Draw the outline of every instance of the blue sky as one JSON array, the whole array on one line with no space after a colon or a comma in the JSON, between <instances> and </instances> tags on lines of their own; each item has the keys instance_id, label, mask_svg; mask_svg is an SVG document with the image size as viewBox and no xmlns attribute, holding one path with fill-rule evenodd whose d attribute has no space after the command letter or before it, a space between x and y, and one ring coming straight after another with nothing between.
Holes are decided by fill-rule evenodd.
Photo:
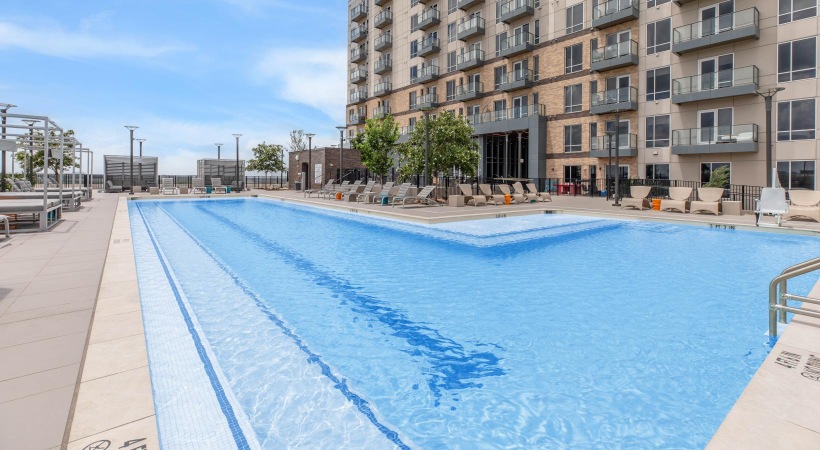
<instances>
[{"instance_id":1,"label":"blue sky","mask_svg":"<svg viewBox=\"0 0 820 450\"><path fill-rule=\"evenodd\" d=\"M287 144L289 131L296 128L315 133L314 146L338 144L338 125L344 125L346 65L347 2L340 0L309 1L261 0L77 0L35 1L3 1L3 13L0 17L0 60L6 62L0 72L0 103L17 104L11 112L52 116L61 127L74 129L84 145L95 151L95 167L101 167L102 154L128 154L129 138L124 125L140 125L134 136L148 139L144 144L145 154L160 157L160 173L193 174L196 160L217 155L214 143L223 142L223 153L235 154L234 133L241 133L240 158L250 158L250 149L259 142Z\"/></svg>"}]
</instances>

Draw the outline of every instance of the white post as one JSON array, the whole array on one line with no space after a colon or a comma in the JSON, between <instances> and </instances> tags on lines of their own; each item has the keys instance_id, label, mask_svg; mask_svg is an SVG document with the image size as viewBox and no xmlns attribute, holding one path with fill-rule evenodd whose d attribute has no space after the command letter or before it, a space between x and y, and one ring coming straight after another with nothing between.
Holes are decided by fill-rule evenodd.
<instances>
[{"instance_id":1,"label":"white post","mask_svg":"<svg viewBox=\"0 0 820 450\"><path fill-rule=\"evenodd\" d=\"M43 196L43 210L40 217L40 230L43 231L47 230L48 226L48 182L44 183ZM49 120L46 116L44 119L44 158L47 158L48 154L49 138ZM47 167L47 159L44 159L45 164Z\"/></svg>"}]
</instances>

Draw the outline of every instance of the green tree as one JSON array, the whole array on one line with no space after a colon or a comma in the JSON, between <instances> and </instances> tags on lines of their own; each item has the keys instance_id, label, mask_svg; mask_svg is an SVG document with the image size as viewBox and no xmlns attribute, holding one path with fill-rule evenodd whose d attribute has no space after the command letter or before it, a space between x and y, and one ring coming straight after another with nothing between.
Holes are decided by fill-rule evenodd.
<instances>
[{"instance_id":1,"label":"green tree","mask_svg":"<svg viewBox=\"0 0 820 450\"><path fill-rule=\"evenodd\" d=\"M430 120L429 155L429 170L436 185L440 175L455 170L472 177L476 175L478 165L480 158L477 145L471 137L473 132L472 128L465 118L456 116L450 112L445 111ZM425 125L423 119L416 124L407 142L397 147L400 158L400 173L402 180L414 174L422 174L424 165Z\"/></svg>"},{"instance_id":2,"label":"green tree","mask_svg":"<svg viewBox=\"0 0 820 450\"><path fill-rule=\"evenodd\" d=\"M724 188L728 187L729 183L729 166L721 166L711 172L709 181L702 186L705 187L713 187Z\"/></svg>"},{"instance_id":3,"label":"green tree","mask_svg":"<svg viewBox=\"0 0 820 450\"><path fill-rule=\"evenodd\" d=\"M17 142L19 147L24 148L25 152L16 153L15 158L23 168L28 161L32 149L35 151L32 159L32 170L34 173L41 171L48 172L44 168L44 140L42 131L35 130L31 136L27 136L19 137ZM73 155L74 144L66 142L63 147L64 151L62 161L62 166L63 170L79 166ZM49 134L49 148L52 153L60 150L60 139L56 132L51 131ZM59 179L60 158L56 157L48 157L48 167ZM74 137L74 130L68 130L63 133L66 138ZM33 183L35 182L32 172L27 178Z\"/></svg>"},{"instance_id":4,"label":"green tree","mask_svg":"<svg viewBox=\"0 0 820 450\"><path fill-rule=\"evenodd\" d=\"M303 130L299 129L300 130L292 130L290 133L290 138L289 151L294 152L303 151L309 149L305 139L305 134Z\"/></svg>"},{"instance_id":5,"label":"green tree","mask_svg":"<svg viewBox=\"0 0 820 450\"><path fill-rule=\"evenodd\" d=\"M266 177L269 172L281 172L285 170L285 166L283 158L283 146L274 144L267 144L263 142L252 149L255 158L248 161L246 169L250 171L264 172Z\"/></svg>"},{"instance_id":6,"label":"green tree","mask_svg":"<svg viewBox=\"0 0 820 450\"><path fill-rule=\"evenodd\" d=\"M399 136L398 124L390 114L382 119L367 119L365 127L365 131L355 136L351 142L352 148L360 150L362 164L375 174L381 176L382 180L394 163L392 155L395 146Z\"/></svg>"}]
</instances>

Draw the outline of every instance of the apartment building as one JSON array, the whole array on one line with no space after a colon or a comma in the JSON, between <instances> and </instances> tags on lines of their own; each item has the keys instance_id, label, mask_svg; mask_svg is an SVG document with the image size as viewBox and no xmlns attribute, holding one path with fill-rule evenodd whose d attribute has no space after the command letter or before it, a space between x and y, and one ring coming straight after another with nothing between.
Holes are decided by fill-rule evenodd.
<instances>
[{"instance_id":1,"label":"apartment building","mask_svg":"<svg viewBox=\"0 0 820 450\"><path fill-rule=\"evenodd\" d=\"M350 71L347 113L349 137L363 130L364 119L392 113L406 134L425 114L447 110L470 118L481 152L480 177L596 179L615 172L609 156L618 153L621 177L706 181L714 169L728 165L733 184L766 184L766 103L757 91L777 87L785 88L774 97L772 116L773 162L785 187L816 188L817 35L819 26L816 0L498 0L357 0L350 2Z\"/></svg>"}]
</instances>

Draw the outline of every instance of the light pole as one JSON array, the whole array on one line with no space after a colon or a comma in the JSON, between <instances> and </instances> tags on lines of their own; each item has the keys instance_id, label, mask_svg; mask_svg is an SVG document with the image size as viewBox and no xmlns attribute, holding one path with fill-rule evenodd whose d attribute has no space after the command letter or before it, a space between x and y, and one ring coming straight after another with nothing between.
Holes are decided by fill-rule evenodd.
<instances>
[{"instance_id":1,"label":"light pole","mask_svg":"<svg viewBox=\"0 0 820 450\"><path fill-rule=\"evenodd\" d=\"M346 131L346 126L337 126L337 131L338 129L340 133L339 156L339 182L341 184L343 175L342 168L342 157L343 151L344 133L345 129Z\"/></svg>"},{"instance_id":2,"label":"light pole","mask_svg":"<svg viewBox=\"0 0 820 450\"><path fill-rule=\"evenodd\" d=\"M786 88L781 87L773 87L775 88L760 89L756 91L757 94L764 98L766 111L766 151L767 181L766 186L775 187L775 181L774 174L776 169L773 165L772 134L772 98L778 93Z\"/></svg>"},{"instance_id":3,"label":"light pole","mask_svg":"<svg viewBox=\"0 0 820 450\"><path fill-rule=\"evenodd\" d=\"M6 128L5 126L7 122L6 114L10 108L16 107L16 105L5 103L0 103L0 111L3 115L2 120L2 139L6 140ZM0 169L1 172L0 177L0 191L5 192L6 190L6 186L5 182L6 176L6 150L2 150L2 166Z\"/></svg>"},{"instance_id":4,"label":"light pole","mask_svg":"<svg viewBox=\"0 0 820 450\"><path fill-rule=\"evenodd\" d=\"M619 146L620 132L620 110L615 115L615 167L615 202L612 206L620 206L620 194L619 190L620 182L619 184L620 174L619 158L620 150Z\"/></svg>"},{"instance_id":5,"label":"light pole","mask_svg":"<svg viewBox=\"0 0 820 450\"><path fill-rule=\"evenodd\" d=\"M147 140L144 138L140 138L142 139L134 139L139 142L139 157L142 158L143 154L143 142Z\"/></svg>"},{"instance_id":6,"label":"light pole","mask_svg":"<svg viewBox=\"0 0 820 450\"><path fill-rule=\"evenodd\" d=\"M610 172L612 168L612 155L613 131L608 130L604 133L608 136L608 141L606 142L608 153L608 163L606 171L605 169L606 182L607 196L607 201L612 195L612 190L610 187Z\"/></svg>"},{"instance_id":7,"label":"light pole","mask_svg":"<svg viewBox=\"0 0 820 450\"><path fill-rule=\"evenodd\" d=\"M33 137L33 128L34 124L38 122L38 120L29 119L22 121L29 126L29 152L28 162L26 166L26 175L31 183L34 184L33 156L34 156ZM44 164L46 163L45 152L44 154Z\"/></svg>"},{"instance_id":8,"label":"light pole","mask_svg":"<svg viewBox=\"0 0 820 450\"><path fill-rule=\"evenodd\" d=\"M307 187L304 189L312 189L313 180L311 177L312 155L312 138L316 135L313 133L306 133L305 135L309 141L308 152L309 150L309 156L307 172L307 178L303 184Z\"/></svg>"},{"instance_id":9,"label":"light pole","mask_svg":"<svg viewBox=\"0 0 820 450\"><path fill-rule=\"evenodd\" d=\"M128 129L130 133L130 167L129 196L134 194L133 186L134 176L134 130L138 128L138 126L129 126L123 126Z\"/></svg>"},{"instance_id":10,"label":"light pole","mask_svg":"<svg viewBox=\"0 0 820 450\"><path fill-rule=\"evenodd\" d=\"M243 135L236 133L238 134L233 134L236 140L236 157L235 178L236 182L237 190L238 191L240 187L239 184L239 138Z\"/></svg>"},{"instance_id":11,"label":"light pole","mask_svg":"<svg viewBox=\"0 0 820 450\"><path fill-rule=\"evenodd\" d=\"M284 164L284 148L283 146L279 146L280 154L280 158L282 170L280 170L280 175L279 179L280 183L280 190L282 187L282 183Z\"/></svg>"},{"instance_id":12,"label":"light pole","mask_svg":"<svg viewBox=\"0 0 820 450\"><path fill-rule=\"evenodd\" d=\"M425 122L425 143L424 147L425 153L423 178L424 182L424 187L428 185L428 179L429 173L428 174L429 157L429 115L433 108L431 107L424 107L420 109L424 112Z\"/></svg>"},{"instance_id":13,"label":"light pole","mask_svg":"<svg viewBox=\"0 0 820 450\"><path fill-rule=\"evenodd\" d=\"M216 143L213 145L216 145L218 149L218 158L216 159L221 159L221 146L224 144L220 143Z\"/></svg>"}]
</instances>

